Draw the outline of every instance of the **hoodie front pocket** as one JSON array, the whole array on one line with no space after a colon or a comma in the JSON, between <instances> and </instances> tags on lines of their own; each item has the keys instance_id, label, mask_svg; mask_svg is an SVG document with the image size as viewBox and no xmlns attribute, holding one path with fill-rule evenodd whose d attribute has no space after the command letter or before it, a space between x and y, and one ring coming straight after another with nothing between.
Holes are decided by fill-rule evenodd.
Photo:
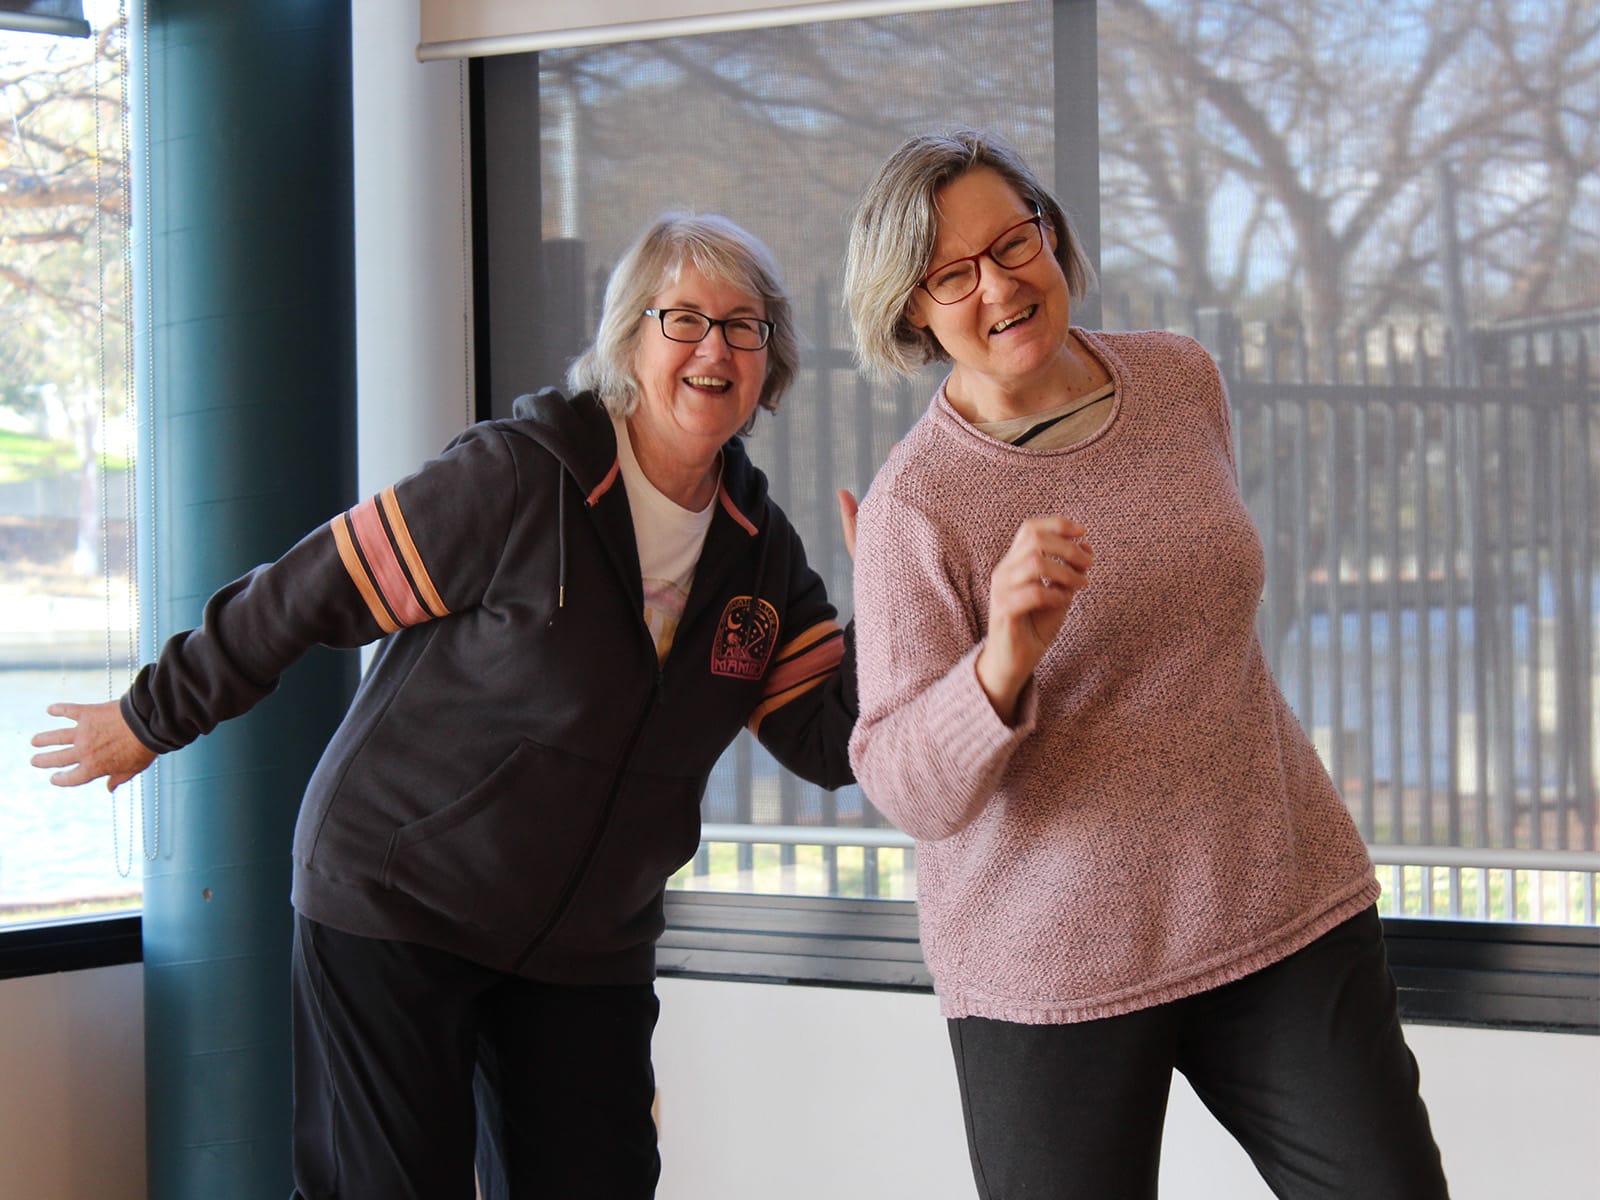
<instances>
[{"instance_id":1,"label":"hoodie front pocket","mask_svg":"<svg viewBox=\"0 0 1600 1200\"><path fill-rule=\"evenodd\" d=\"M566 890L594 833L611 780L609 771L602 766L532 742L524 742L476 787L445 807L393 831L382 868L384 884L453 919L502 935L521 937L547 917Z\"/></svg>"}]
</instances>

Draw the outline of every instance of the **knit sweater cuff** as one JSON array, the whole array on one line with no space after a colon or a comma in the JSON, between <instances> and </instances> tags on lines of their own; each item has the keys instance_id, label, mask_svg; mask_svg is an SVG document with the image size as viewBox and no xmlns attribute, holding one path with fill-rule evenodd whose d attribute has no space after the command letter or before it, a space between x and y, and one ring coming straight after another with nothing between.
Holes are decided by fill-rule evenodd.
<instances>
[{"instance_id":1,"label":"knit sweater cuff","mask_svg":"<svg viewBox=\"0 0 1600 1200\"><path fill-rule=\"evenodd\" d=\"M935 777L965 783L957 788L968 819L991 797L1018 744L1034 730L1038 709L1037 687L1031 677L1018 698L1015 724L1009 725L1000 718L978 679L975 663L982 644L967 653L945 679L942 702L931 706L929 740L941 761L936 768Z\"/></svg>"},{"instance_id":2,"label":"knit sweater cuff","mask_svg":"<svg viewBox=\"0 0 1600 1200\"><path fill-rule=\"evenodd\" d=\"M1018 697L1014 722L1008 725L996 712L978 677L976 662L986 643L981 642L962 658L959 671L951 674L962 683L957 692L962 720L969 731L983 730L977 736L985 746L996 737L1009 743L1019 739L1033 730L1037 721L1038 693L1034 676L1030 675ZM977 720L971 719L974 713L978 714Z\"/></svg>"}]
</instances>

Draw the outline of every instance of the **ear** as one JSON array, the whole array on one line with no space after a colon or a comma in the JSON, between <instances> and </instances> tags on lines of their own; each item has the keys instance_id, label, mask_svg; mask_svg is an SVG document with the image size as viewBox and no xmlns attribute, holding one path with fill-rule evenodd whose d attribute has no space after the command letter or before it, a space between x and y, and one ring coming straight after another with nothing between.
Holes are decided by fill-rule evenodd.
<instances>
[{"instance_id":1,"label":"ear","mask_svg":"<svg viewBox=\"0 0 1600 1200\"><path fill-rule=\"evenodd\" d=\"M904 319L914 327L925 330L929 328L930 323L926 315L926 308L927 298L919 287L912 295L904 311Z\"/></svg>"}]
</instances>

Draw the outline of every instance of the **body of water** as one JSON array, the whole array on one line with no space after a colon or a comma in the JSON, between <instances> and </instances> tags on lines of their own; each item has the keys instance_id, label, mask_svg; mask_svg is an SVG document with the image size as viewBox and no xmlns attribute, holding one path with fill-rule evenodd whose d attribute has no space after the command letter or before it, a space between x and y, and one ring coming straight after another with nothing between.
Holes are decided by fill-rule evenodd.
<instances>
[{"instance_id":1,"label":"body of water","mask_svg":"<svg viewBox=\"0 0 1600 1200\"><path fill-rule=\"evenodd\" d=\"M9 908L51 903L62 899L117 896L140 891L142 854L128 868L128 805L138 803L138 783L124 785L115 796L123 869L130 871L127 878L119 873L113 841L113 798L100 782L78 788L58 788L48 782L51 772L32 767L28 760L35 751L28 741L34 733L66 723L47 714L47 705L58 700L93 702L108 698L107 672L103 669L0 670L0 923ZM119 688L126 682L119 672L112 686Z\"/></svg>"}]
</instances>

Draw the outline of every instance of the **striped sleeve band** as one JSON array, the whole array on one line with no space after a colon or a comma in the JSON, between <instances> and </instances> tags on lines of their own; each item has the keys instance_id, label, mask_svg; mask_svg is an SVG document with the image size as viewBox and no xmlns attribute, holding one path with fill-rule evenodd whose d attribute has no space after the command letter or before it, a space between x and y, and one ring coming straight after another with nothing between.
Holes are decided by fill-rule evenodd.
<instances>
[{"instance_id":1,"label":"striped sleeve band","mask_svg":"<svg viewBox=\"0 0 1600 1200\"><path fill-rule=\"evenodd\" d=\"M380 628L387 634L449 613L430 577L392 488L363 501L329 523L344 567Z\"/></svg>"},{"instance_id":2,"label":"striped sleeve band","mask_svg":"<svg viewBox=\"0 0 1600 1200\"><path fill-rule=\"evenodd\" d=\"M766 716L825 682L836 670L844 655L845 647L843 631L835 621L825 620L813 625L778 649L764 681L763 698L749 719L748 726L754 734Z\"/></svg>"}]
</instances>

